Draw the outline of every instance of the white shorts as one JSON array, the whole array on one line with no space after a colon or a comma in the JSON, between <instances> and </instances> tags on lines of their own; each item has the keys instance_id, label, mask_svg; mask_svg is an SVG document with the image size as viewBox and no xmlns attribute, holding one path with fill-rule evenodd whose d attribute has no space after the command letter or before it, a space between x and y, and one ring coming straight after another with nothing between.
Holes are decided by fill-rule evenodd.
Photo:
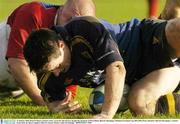
<instances>
[{"instance_id":1,"label":"white shorts","mask_svg":"<svg viewBox=\"0 0 180 124\"><path fill-rule=\"evenodd\" d=\"M10 73L8 72L9 68L8 70L7 60L5 58L6 53L7 49L8 41L10 30L10 26L5 23L7 22L1 22L0 25L0 86L3 86L11 88L15 88L16 86L15 80L14 79Z\"/></svg>"}]
</instances>

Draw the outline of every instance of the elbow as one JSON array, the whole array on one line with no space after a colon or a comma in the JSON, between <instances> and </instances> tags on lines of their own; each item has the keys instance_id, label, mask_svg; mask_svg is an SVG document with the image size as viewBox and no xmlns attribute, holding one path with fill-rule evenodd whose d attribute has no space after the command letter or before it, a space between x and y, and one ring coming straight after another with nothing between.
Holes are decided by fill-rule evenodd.
<instances>
[{"instance_id":1,"label":"elbow","mask_svg":"<svg viewBox=\"0 0 180 124\"><path fill-rule=\"evenodd\" d=\"M106 71L109 70L109 73L113 74L117 74L122 75L120 76L125 78L126 72L126 70L123 62L121 61L116 61L112 63L108 66Z\"/></svg>"},{"instance_id":2,"label":"elbow","mask_svg":"<svg viewBox=\"0 0 180 124\"><path fill-rule=\"evenodd\" d=\"M115 65L113 66L117 69L121 76L125 77L126 73L126 70L123 62L122 61L118 61L114 63Z\"/></svg>"}]
</instances>

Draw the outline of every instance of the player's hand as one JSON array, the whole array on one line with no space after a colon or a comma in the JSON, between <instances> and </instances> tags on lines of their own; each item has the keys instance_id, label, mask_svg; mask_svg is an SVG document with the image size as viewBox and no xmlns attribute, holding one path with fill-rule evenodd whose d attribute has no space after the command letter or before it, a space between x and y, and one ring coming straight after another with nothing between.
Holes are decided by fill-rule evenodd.
<instances>
[{"instance_id":1,"label":"player's hand","mask_svg":"<svg viewBox=\"0 0 180 124\"><path fill-rule=\"evenodd\" d=\"M79 101L73 101L72 94L69 90L69 92L67 94L66 98L64 100L60 101L55 101L47 104L48 108L50 112L57 112L72 113L76 113L80 111L81 109L81 105L77 102Z\"/></svg>"}]
</instances>

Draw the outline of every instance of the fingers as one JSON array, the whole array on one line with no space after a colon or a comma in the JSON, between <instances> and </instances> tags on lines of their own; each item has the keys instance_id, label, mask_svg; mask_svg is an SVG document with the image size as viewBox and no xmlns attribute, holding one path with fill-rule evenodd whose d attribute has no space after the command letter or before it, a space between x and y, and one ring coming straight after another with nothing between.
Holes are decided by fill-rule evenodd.
<instances>
[{"instance_id":1,"label":"fingers","mask_svg":"<svg viewBox=\"0 0 180 124\"><path fill-rule=\"evenodd\" d=\"M68 91L66 97L63 101L56 101L48 104L48 107L51 112L56 112L54 113L58 112L71 113L76 113L80 111L81 109L81 105L77 102L79 101L73 101L72 92Z\"/></svg>"},{"instance_id":2,"label":"fingers","mask_svg":"<svg viewBox=\"0 0 180 124\"><path fill-rule=\"evenodd\" d=\"M81 104L78 103L78 101L75 101L70 103L66 106L68 107L63 110L62 111L66 113L76 113L80 111L81 109Z\"/></svg>"},{"instance_id":3,"label":"fingers","mask_svg":"<svg viewBox=\"0 0 180 124\"><path fill-rule=\"evenodd\" d=\"M70 113L76 113L80 111L81 109L81 104L78 103L78 101L71 101L73 102L60 103L58 104L57 102L51 103L48 105L49 111L55 113L59 112Z\"/></svg>"}]
</instances>

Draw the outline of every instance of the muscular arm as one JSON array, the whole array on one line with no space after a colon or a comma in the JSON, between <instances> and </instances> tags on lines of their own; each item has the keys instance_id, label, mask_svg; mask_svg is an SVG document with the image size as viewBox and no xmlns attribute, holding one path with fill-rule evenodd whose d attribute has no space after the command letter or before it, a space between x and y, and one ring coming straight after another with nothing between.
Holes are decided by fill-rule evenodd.
<instances>
[{"instance_id":1,"label":"muscular arm","mask_svg":"<svg viewBox=\"0 0 180 124\"><path fill-rule=\"evenodd\" d=\"M101 114L100 115L96 115L94 118L101 118L112 119L115 114L118 108L120 101L120 100L122 96L124 84L126 71L125 70L123 63L119 61L117 61L107 66L106 71L105 89L105 101L103 105Z\"/></svg>"},{"instance_id":2,"label":"muscular arm","mask_svg":"<svg viewBox=\"0 0 180 124\"><path fill-rule=\"evenodd\" d=\"M14 58L10 58L8 59L8 63L10 70L10 71L13 76L18 84L24 91L36 104L43 105L45 104L43 99L42 98L40 94L40 92L39 88L38 88L36 83L37 81L36 76L31 73L30 74L29 67L27 65L26 61L22 59Z\"/></svg>"}]
</instances>

